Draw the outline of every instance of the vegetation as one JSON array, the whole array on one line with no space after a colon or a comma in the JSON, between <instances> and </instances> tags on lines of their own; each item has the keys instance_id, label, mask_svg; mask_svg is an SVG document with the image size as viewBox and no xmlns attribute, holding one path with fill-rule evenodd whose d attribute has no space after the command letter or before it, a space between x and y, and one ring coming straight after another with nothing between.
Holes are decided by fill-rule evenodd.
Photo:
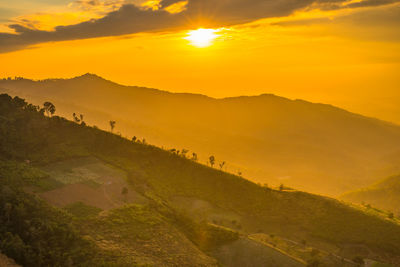
<instances>
[{"instance_id":1,"label":"vegetation","mask_svg":"<svg viewBox=\"0 0 400 267\"><path fill-rule=\"evenodd\" d=\"M14 259L16 262L25 266L73 266L75 262L85 266L101 265L97 259L99 251L95 248L93 244L81 236L72 222L72 217L60 210L51 207L43 201L20 190L21 179L20 174L29 176L33 173L29 169L25 171L20 169L15 173L6 168L1 167L0 184L0 250L8 256Z\"/></svg>"},{"instance_id":2,"label":"vegetation","mask_svg":"<svg viewBox=\"0 0 400 267\"><path fill-rule=\"evenodd\" d=\"M45 113L46 111L47 116L54 115L54 114L56 110L55 105L50 102L46 102L42 105L44 106Z\"/></svg>"},{"instance_id":3,"label":"vegetation","mask_svg":"<svg viewBox=\"0 0 400 267\"><path fill-rule=\"evenodd\" d=\"M64 208L66 211L70 213L76 217L81 218L85 218L95 216L99 214L102 210L101 209L96 207L90 206L81 202L77 202L68 205L65 207Z\"/></svg>"},{"instance_id":4,"label":"vegetation","mask_svg":"<svg viewBox=\"0 0 400 267\"><path fill-rule=\"evenodd\" d=\"M56 116L46 117L42 109L26 103L20 98L0 94L0 136L1 188L1 251L25 265L34 266L38 261L45 265L57 266L64 262L75 262L93 266L94 262L100 266L105 262L114 261L117 251L125 251L129 256L132 252L129 248L143 249L143 242L150 242L155 252L161 241L157 236L165 237L174 232L172 238L188 245L179 247L195 254L197 259L210 260L200 254L187 238L200 249L207 252L239 238L238 233L229 229L223 224L211 225L208 217L204 215L204 221L195 221L188 215L182 215L173 199L179 196L206 202L216 209L236 214L235 225L240 225L240 232L245 235L259 230L297 241L307 240L307 244L323 244L327 247L345 247L354 244L363 244L386 261L396 260L396 255L400 255L400 226L394 222L352 208L332 199L292 190L276 190L257 185L238 176L201 165L192 160L147 144L132 141L111 133L78 124ZM48 175L42 170L44 165L64 159L93 155L94 156L127 172L130 185L149 200L149 205L130 205L96 216L94 208L76 203L66 207L67 212L51 207L35 196L23 192L22 188L27 184L36 185ZM123 264L135 265L138 257L123 257ZM104 248L103 240L113 243L118 249ZM164 256L168 254L165 250L158 257L168 261ZM143 255L150 257L145 250Z\"/></svg>"}]
</instances>

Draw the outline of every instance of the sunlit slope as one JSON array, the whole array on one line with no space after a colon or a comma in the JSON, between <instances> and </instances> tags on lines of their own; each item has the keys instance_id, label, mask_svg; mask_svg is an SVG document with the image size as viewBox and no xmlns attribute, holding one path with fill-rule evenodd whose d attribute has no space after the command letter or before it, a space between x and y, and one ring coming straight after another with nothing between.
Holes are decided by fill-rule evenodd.
<instances>
[{"instance_id":1,"label":"sunlit slope","mask_svg":"<svg viewBox=\"0 0 400 267\"><path fill-rule=\"evenodd\" d=\"M151 213L149 217L171 214L163 211L171 209L180 212L186 212L188 217L196 217L184 208L191 205L209 207L203 212L199 210L197 216L221 227L228 227L245 235L261 232L270 235L275 235L300 244L304 241L310 246L321 249L323 255L333 254L350 260L357 256L394 263L398 263L400 252L400 227L395 221L366 214L332 199L302 192L279 191L259 186L240 177L216 170L199 164L167 151L151 146L132 142L116 135L73 123L58 117L49 119L36 112L34 108L16 99L12 100L3 94L1 98L0 112L0 127L1 133L0 154L3 159L24 162L28 160L29 164L43 169L51 163L72 158L92 156L127 173L127 179L134 190L151 200L149 208L156 211ZM105 228L104 236L110 241L117 242L122 235L118 233L114 235ZM114 221L111 216L110 226L119 229L118 224L122 223L126 227L130 226L121 218ZM179 218L175 222L168 218L166 226L180 229ZM198 246L204 249L202 243L189 232L188 236ZM111 214L125 216L124 212ZM132 241L123 239L128 244ZM88 224L88 230L92 229Z\"/></svg>"},{"instance_id":2,"label":"sunlit slope","mask_svg":"<svg viewBox=\"0 0 400 267\"><path fill-rule=\"evenodd\" d=\"M226 170L236 173L240 170L247 177L251 177L254 181L278 185L282 183L304 190L327 194L338 194L370 184L378 177L387 176L400 170L400 127L358 115L327 105L315 104L299 100L295 101L272 95L215 99L200 95L186 94L175 94L153 89L121 86L94 75L87 75L67 80L51 80L36 82L28 80L0 81L0 87L13 94L19 95L40 104L47 100L53 101L57 108L57 113L72 119L72 112L84 114L85 122L109 129L108 120L117 120L116 132L121 132L124 136L144 138L149 142L163 147L180 149L184 148L197 153L203 163L213 154L218 162L227 161Z\"/></svg>"},{"instance_id":3,"label":"sunlit slope","mask_svg":"<svg viewBox=\"0 0 400 267\"><path fill-rule=\"evenodd\" d=\"M400 175L395 175L382 180L368 187L358 190L346 193L340 197L344 200L367 205L371 205L377 208L393 212L396 214L400 214Z\"/></svg>"}]
</instances>

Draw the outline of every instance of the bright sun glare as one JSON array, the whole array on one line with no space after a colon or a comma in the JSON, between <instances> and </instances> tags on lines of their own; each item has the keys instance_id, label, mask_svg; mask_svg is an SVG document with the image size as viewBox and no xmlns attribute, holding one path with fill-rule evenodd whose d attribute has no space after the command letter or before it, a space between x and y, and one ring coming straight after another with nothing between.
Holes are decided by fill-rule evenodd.
<instances>
[{"instance_id":1,"label":"bright sun glare","mask_svg":"<svg viewBox=\"0 0 400 267\"><path fill-rule=\"evenodd\" d=\"M219 35L217 34L218 30L212 29L206 29L200 28L200 29L189 31L186 38L185 39L190 41L191 44L197 47L207 47L211 45L213 40L217 38Z\"/></svg>"}]
</instances>

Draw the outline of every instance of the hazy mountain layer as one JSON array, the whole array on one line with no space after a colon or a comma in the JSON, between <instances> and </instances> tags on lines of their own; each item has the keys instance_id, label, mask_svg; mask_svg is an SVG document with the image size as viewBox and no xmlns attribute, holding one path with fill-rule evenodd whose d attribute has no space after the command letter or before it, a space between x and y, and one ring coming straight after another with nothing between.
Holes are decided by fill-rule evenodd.
<instances>
[{"instance_id":1,"label":"hazy mountain layer","mask_svg":"<svg viewBox=\"0 0 400 267\"><path fill-rule=\"evenodd\" d=\"M341 196L342 199L356 203L367 205L371 205L380 209L387 210L395 213L396 214L400 214L400 175L396 175L382 180L368 187L358 190L346 193Z\"/></svg>"},{"instance_id":2,"label":"hazy mountain layer","mask_svg":"<svg viewBox=\"0 0 400 267\"><path fill-rule=\"evenodd\" d=\"M376 177L383 177L400 171L400 127L392 124L348 112L330 105L316 104L300 100L292 100L272 95L216 99L200 95L186 94L176 94L158 90L145 88L122 86L93 75L88 74L83 76L67 80L30 81L21 79L14 81L0 81L0 87L11 94L19 95L39 104L49 100L56 104L57 114L72 118L72 112L84 114L84 120L90 125L94 124L102 128L109 129L108 120L117 120L115 132L120 132L123 136L144 138L150 143L168 148L187 149L198 154L201 162L205 163L210 155L215 155L218 164L223 161L227 162L224 168L229 172L235 173L239 172L257 182L278 185L282 183L300 189L323 194L338 194L365 186L376 181Z\"/></svg>"}]
</instances>

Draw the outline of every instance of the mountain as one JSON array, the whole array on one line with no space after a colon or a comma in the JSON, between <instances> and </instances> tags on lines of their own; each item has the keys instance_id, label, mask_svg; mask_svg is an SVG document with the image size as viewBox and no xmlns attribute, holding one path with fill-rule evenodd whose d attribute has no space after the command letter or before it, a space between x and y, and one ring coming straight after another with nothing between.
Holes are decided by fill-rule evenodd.
<instances>
[{"instance_id":1,"label":"mountain","mask_svg":"<svg viewBox=\"0 0 400 267\"><path fill-rule=\"evenodd\" d=\"M387 218L354 208L334 199L288 189L277 190L256 184L239 176L200 164L180 154L141 142L134 142L115 134L73 122L57 116L47 117L39 107L26 103L23 99L2 94L0 101L0 251L23 266L238 266L356 266L365 262L379 262L398 266L400 262L400 226L398 218Z\"/></svg>"},{"instance_id":2,"label":"mountain","mask_svg":"<svg viewBox=\"0 0 400 267\"><path fill-rule=\"evenodd\" d=\"M357 203L363 203L366 205L371 205L380 209L387 210L395 213L400 215L400 175L395 175L379 181L371 186L358 190L346 193L341 196L341 199L352 202Z\"/></svg>"},{"instance_id":3,"label":"mountain","mask_svg":"<svg viewBox=\"0 0 400 267\"><path fill-rule=\"evenodd\" d=\"M158 146L180 150L185 149L198 154L201 162L206 163L211 155L215 156L217 164L226 161L225 170L232 173L240 173L256 182L277 186L282 184L299 189L326 195L336 195L368 185L376 181L376 177L384 177L400 171L400 127L386 122L352 113L329 105L311 103L301 100L292 100L268 94L257 96L216 99L201 95L176 93L146 88L120 85L91 74L69 79L54 79L39 81L34 81L21 78L0 81L0 89L12 95L19 95L38 105L42 105L44 101L50 101L56 105L57 114L70 118L73 113L83 114L85 122L90 125L96 125L103 129L109 129L109 120L116 120L116 132L120 132L123 136L136 136Z\"/></svg>"}]
</instances>

